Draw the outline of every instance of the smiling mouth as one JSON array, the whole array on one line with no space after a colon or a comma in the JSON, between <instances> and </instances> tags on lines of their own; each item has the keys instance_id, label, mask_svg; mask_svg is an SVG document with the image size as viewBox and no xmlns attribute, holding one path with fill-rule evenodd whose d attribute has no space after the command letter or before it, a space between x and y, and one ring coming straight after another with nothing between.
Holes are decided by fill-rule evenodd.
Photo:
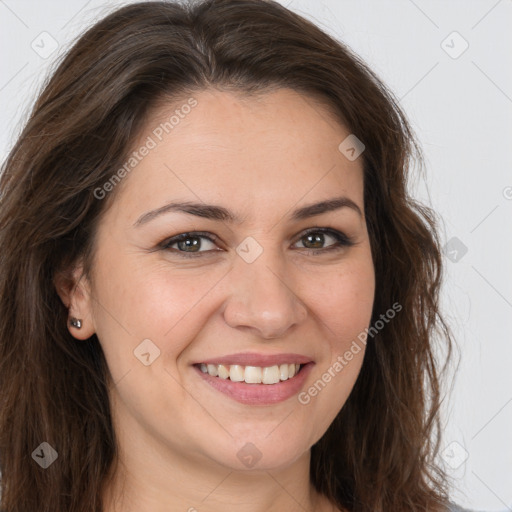
<instances>
[{"instance_id":1,"label":"smiling mouth","mask_svg":"<svg viewBox=\"0 0 512 512\"><path fill-rule=\"evenodd\" d=\"M212 364L201 363L196 366L205 374L225 380L230 380L234 382L244 382L248 384L262 384L271 385L291 379L298 374L304 365L294 363L282 364L265 367L234 365Z\"/></svg>"}]
</instances>

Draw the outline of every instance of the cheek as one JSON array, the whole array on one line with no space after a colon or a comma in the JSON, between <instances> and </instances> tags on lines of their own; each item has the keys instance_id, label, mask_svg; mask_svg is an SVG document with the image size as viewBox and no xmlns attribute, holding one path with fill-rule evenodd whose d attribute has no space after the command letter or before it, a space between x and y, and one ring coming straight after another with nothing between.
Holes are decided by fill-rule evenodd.
<instances>
[{"instance_id":1,"label":"cheek","mask_svg":"<svg viewBox=\"0 0 512 512\"><path fill-rule=\"evenodd\" d=\"M364 357L366 346L361 340L361 335L370 324L373 306L375 287L373 264L370 257L349 261L335 273L331 272L325 279L317 280L316 294L309 294L311 304L317 304L312 310L319 320L318 327L324 326L326 347L329 352L315 370L315 375L308 386L298 395L299 403L304 406L303 414L316 418L310 440L315 443L327 429L347 400L359 375Z\"/></svg>"},{"instance_id":2,"label":"cheek","mask_svg":"<svg viewBox=\"0 0 512 512\"><path fill-rule=\"evenodd\" d=\"M106 356L115 364L124 359L126 364L132 364L133 352L143 340L149 339L160 349L161 354L175 359L194 337L194 329L200 330L208 303L207 294L221 278L225 270L204 272L200 269L184 269L171 271L168 262L164 261L149 263L142 263L139 258L125 257L127 258L104 258L97 272L97 291L98 299L94 312L98 336L103 343Z\"/></svg>"},{"instance_id":3,"label":"cheek","mask_svg":"<svg viewBox=\"0 0 512 512\"><path fill-rule=\"evenodd\" d=\"M328 334L336 351L343 350L345 345L353 339L369 325L373 307L375 288L373 262L368 258L354 259L339 267L337 271L326 273L322 276L318 275L307 285L311 290L305 292L311 308L328 329Z\"/></svg>"}]
</instances>

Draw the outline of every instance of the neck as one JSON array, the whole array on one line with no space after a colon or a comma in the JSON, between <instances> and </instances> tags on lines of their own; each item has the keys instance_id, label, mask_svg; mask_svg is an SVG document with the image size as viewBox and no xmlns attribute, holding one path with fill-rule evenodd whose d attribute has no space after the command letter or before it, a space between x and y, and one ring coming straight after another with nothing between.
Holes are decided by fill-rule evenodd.
<instances>
[{"instance_id":1,"label":"neck","mask_svg":"<svg viewBox=\"0 0 512 512\"><path fill-rule=\"evenodd\" d=\"M189 456L179 457L148 450L145 456L138 456L132 451L121 453L115 471L105 485L103 493L103 512L167 512L172 509L187 512L224 512L231 509L240 512L282 512L300 510L310 512L330 512L336 510L324 496L318 494L310 483L309 474L310 451L305 454L288 467L279 469L239 471L220 466L213 461L201 460Z\"/></svg>"}]
</instances>

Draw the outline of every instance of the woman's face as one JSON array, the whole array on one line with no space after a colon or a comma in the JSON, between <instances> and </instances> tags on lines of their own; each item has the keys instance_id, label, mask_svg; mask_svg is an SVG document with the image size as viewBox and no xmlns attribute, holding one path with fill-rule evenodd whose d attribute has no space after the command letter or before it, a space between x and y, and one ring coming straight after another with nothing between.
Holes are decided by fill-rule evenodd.
<instances>
[{"instance_id":1,"label":"woman's face","mask_svg":"<svg viewBox=\"0 0 512 512\"><path fill-rule=\"evenodd\" d=\"M359 351L350 349L359 334L369 325L374 297L374 270L364 214L362 158L347 158L337 147L351 134L312 99L286 89L253 98L217 91L204 91L157 112L147 123L135 147L137 163L117 186L119 195L103 218L98 231L92 277L75 303L85 327L73 334L84 339L96 331L115 384L110 391L114 424L127 456L143 449L138 459L183 460L206 469L212 465L238 469L284 467L303 456L322 435L345 403L358 375L364 357L364 345L358 341ZM310 206L342 197L345 205L330 209ZM303 366L293 378L288 372L296 363ZM186 232L195 232L179 241L170 239ZM173 203L196 203L187 207L169 207Z\"/></svg>"}]
</instances>

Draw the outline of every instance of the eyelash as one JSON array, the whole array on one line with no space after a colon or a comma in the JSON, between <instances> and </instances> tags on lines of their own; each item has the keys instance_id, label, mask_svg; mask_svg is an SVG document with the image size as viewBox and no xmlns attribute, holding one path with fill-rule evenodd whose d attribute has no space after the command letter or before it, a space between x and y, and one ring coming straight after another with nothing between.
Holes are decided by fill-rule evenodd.
<instances>
[{"instance_id":1,"label":"eyelash","mask_svg":"<svg viewBox=\"0 0 512 512\"><path fill-rule=\"evenodd\" d=\"M311 228L304 232L297 242L308 235L315 233L320 233L327 234L333 237L337 242L325 248L315 249L304 249L302 252L315 256L329 252L338 251L346 247L354 246L355 242L343 233L330 228ZM192 253L175 249L171 249L170 246L180 242L189 238L205 238L214 244L218 239L216 236L206 232L186 232L165 240L158 246L162 249L174 252L185 258L194 258L199 257L211 251L203 251Z\"/></svg>"}]
</instances>

